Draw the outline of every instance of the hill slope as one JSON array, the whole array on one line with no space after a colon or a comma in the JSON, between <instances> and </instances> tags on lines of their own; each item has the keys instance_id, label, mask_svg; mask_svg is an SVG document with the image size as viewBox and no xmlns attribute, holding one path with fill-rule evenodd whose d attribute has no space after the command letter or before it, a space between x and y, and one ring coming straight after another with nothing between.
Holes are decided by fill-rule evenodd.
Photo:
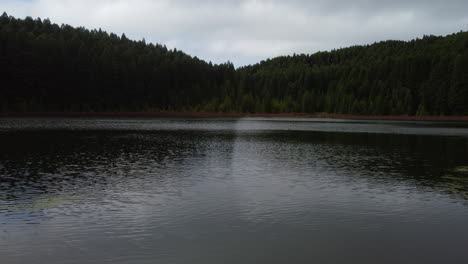
<instances>
[{"instance_id":1,"label":"hill slope","mask_svg":"<svg viewBox=\"0 0 468 264\"><path fill-rule=\"evenodd\" d=\"M429 36L408 42L396 41L387 41L365 46L359 46L308 55L296 55L275 58L235 70L231 63L213 65L176 50L169 50L161 45L153 45L100 31L53 24L48 20L16 19L3 14L0 18L0 111L196 111L277 113L300 112L306 113L321 112L351 114L394 115L468 115L468 32L462 32L444 37Z\"/></svg>"}]
</instances>

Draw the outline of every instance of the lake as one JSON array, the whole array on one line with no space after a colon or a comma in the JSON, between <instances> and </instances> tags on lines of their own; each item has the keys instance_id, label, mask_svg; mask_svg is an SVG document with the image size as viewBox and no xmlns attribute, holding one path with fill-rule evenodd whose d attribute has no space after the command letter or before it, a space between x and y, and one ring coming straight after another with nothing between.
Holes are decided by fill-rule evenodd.
<instances>
[{"instance_id":1,"label":"lake","mask_svg":"<svg viewBox=\"0 0 468 264\"><path fill-rule=\"evenodd\" d=\"M468 263L468 123L327 120L323 119L253 118L226 119L218 118L195 119L169 118L85 118L0 118L0 263L205 263Z\"/></svg>"}]
</instances>

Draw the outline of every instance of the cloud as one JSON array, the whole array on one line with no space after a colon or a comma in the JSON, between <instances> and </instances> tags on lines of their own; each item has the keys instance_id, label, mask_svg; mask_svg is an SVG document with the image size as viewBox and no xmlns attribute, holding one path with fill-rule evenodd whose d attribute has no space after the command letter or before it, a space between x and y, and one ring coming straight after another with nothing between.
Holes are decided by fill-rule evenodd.
<instances>
[{"instance_id":1,"label":"cloud","mask_svg":"<svg viewBox=\"0 0 468 264\"><path fill-rule=\"evenodd\" d=\"M231 60L238 66L252 63L270 57L295 53L310 53L358 44L366 44L388 39L398 39L407 40L427 34L442 35L468 29L468 1L464 0L443 1L429 0L385 0L381 1L361 0L291 0L287 1L273 0L196 0L79 0L0 0L0 9L18 17L30 16L34 17L49 18L56 23L62 23L90 28L99 28L119 34L124 33L131 38L161 43L207 60L219 63Z\"/></svg>"}]
</instances>

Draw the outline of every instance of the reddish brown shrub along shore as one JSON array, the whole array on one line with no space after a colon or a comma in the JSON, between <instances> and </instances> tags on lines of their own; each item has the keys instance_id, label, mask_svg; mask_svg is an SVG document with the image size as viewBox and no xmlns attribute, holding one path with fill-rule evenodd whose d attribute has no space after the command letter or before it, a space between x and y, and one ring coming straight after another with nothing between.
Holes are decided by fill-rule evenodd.
<instances>
[{"instance_id":1,"label":"reddish brown shrub along shore","mask_svg":"<svg viewBox=\"0 0 468 264\"><path fill-rule=\"evenodd\" d=\"M252 114L246 113L221 113L199 112L14 112L10 113L0 113L0 117L193 117L191 118L200 117L236 118L249 117L260 117L273 118L277 117L288 118L316 118L339 119L372 120L392 120L415 121L468 121L468 116L396 116L358 115L336 114L328 114L324 113L316 114L286 113L275 114L261 113Z\"/></svg>"}]
</instances>

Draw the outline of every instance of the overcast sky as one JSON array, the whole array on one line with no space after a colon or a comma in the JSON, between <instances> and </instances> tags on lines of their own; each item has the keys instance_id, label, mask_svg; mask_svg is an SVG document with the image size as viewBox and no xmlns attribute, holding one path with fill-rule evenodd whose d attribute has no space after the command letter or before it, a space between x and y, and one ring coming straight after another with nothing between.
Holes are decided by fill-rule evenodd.
<instances>
[{"instance_id":1,"label":"overcast sky","mask_svg":"<svg viewBox=\"0 0 468 264\"><path fill-rule=\"evenodd\" d=\"M83 26L90 29L98 28L119 34L125 33L127 37L138 40L144 38L150 42L166 44L170 48L175 48L208 61L219 63L231 60L237 66L255 63L265 58L296 53L311 53L359 44L368 44L378 41L390 39L408 40L430 34L443 35L468 29L468 0L278 0L0 0L0 10L5 11L10 15L22 18L26 16L49 18L55 23L65 23L74 26Z\"/></svg>"}]
</instances>

